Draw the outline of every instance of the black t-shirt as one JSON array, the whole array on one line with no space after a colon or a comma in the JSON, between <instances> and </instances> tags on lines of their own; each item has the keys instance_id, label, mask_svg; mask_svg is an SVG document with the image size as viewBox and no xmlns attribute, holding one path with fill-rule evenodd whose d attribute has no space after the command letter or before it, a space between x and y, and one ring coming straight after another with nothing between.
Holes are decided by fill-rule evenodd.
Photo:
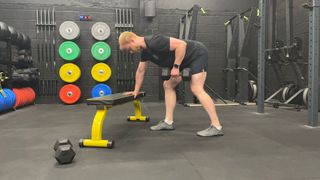
<instances>
[{"instance_id":1,"label":"black t-shirt","mask_svg":"<svg viewBox=\"0 0 320 180\"><path fill-rule=\"evenodd\" d=\"M141 53L141 60L142 62L146 61L150 61L162 67L173 67L173 66L175 59L175 51L171 51L170 48L170 37L162 35L156 35L152 36L145 36L144 38L146 45L146 49L143 49ZM185 40L184 40L187 44L186 53L181 65L181 67L184 67L188 65L194 60L196 59L197 53L197 49L199 48L198 43L197 41Z\"/></svg>"}]
</instances>

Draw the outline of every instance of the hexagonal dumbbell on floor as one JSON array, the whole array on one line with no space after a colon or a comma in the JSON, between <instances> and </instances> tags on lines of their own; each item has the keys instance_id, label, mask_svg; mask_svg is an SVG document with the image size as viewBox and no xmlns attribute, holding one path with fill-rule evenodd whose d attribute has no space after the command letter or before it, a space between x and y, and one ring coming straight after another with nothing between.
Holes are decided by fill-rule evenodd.
<instances>
[{"instance_id":1,"label":"hexagonal dumbbell on floor","mask_svg":"<svg viewBox=\"0 0 320 180\"><path fill-rule=\"evenodd\" d=\"M74 150L72 149L73 145L72 145L70 140L66 138L58 140L57 140L54 145L55 154L55 158L59 164L68 164L72 162L76 154Z\"/></svg>"}]
</instances>

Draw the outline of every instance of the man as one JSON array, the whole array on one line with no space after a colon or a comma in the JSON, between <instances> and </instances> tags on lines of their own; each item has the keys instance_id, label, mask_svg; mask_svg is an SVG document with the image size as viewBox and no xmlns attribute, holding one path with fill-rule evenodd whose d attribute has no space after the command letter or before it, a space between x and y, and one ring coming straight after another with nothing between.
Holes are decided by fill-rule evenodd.
<instances>
[{"instance_id":1,"label":"man","mask_svg":"<svg viewBox=\"0 0 320 180\"><path fill-rule=\"evenodd\" d=\"M141 88L147 66L147 61L150 61L162 67L171 67L171 78L163 83L165 94L165 102L166 110L165 119L161 121L156 125L151 127L150 130L154 131L165 130L174 130L173 122L174 120L173 115L176 102L176 98L175 87L180 83L182 79L178 72L184 68L191 68L191 80L190 84L192 93L197 97L210 117L211 123L210 127L204 130L197 132L198 136L206 137L211 136L223 136L222 128L215 110L215 106L210 96L203 89L207 74L208 52L206 47L200 42L188 40L182 40L162 35L147 36L145 37L139 36L132 32L123 32L119 37L119 41L120 49L128 51L131 53L141 53L141 59L138 66L135 79L136 81L134 91L126 93L136 96Z\"/></svg>"}]
</instances>

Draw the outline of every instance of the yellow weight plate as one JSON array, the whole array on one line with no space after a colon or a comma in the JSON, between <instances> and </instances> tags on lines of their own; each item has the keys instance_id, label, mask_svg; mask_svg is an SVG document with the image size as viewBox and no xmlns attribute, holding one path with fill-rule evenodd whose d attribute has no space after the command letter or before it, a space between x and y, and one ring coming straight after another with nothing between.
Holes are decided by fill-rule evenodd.
<instances>
[{"instance_id":1,"label":"yellow weight plate","mask_svg":"<svg viewBox=\"0 0 320 180\"><path fill-rule=\"evenodd\" d=\"M81 74L81 72L80 68L76 65L72 63L67 63L60 67L59 73L60 77L63 81L68 83L72 83L76 81L80 78Z\"/></svg>"},{"instance_id":2,"label":"yellow weight plate","mask_svg":"<svg viewBox=\"0 0 320 180\"><path fill-rule=\"evenodd\" d=\"M112 72L111 68L106 64L104 63L98 63L94 65L91 70L91 74L94 80L98 81L99 82L104 82L108 80L111 76Z\"/></svg>"}]
</instances>

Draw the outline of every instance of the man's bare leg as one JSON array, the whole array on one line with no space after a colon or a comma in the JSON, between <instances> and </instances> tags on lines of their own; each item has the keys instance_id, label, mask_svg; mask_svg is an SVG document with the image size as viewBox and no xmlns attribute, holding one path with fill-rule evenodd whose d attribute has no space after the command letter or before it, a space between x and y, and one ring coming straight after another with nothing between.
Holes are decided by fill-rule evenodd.
<instances>
[{"instance_id":1,"label":"man's bare leg","mask_svg":"<svg viewBox=\"0 0 320 180\"><path fill-rule=\"evenodd\" d=\"M164 90L165 94L165 99L166 113L165 118L162 122L161 120L157 125L151 127L150 129L154 131L165 130L172 130L174 129L173 124L173 119L174 111L176 103L176 95L175 88L181 81L181 77L176 77L178 78L171 78L163 83Z\"/></svg>"},{"instance_id":2,"label":"man's bare leg","mask_svg":"<svg viewBox=\"0 0 320 180\"><path fill-rule=\"evenodd\" d=\"M223 134L221 130L222 129L216 110L214 103L212 99L207 93L204 89L204 85L206 78L207 72L203 72L192 75L191 82L191 90L193 94L197 97L209 116L211 121L211 125L214 126L214 129L211 129L212 127L203 131L198 132L197 134L201 136L210 136L223 135Z\"/></svg>"}]
</instances>

